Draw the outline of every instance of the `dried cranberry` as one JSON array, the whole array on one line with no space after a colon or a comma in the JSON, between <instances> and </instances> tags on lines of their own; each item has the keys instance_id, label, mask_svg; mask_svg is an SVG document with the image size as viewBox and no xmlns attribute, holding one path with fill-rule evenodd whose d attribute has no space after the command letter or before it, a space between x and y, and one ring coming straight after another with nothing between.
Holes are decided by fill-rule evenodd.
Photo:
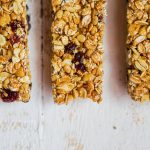
<instances>
[{"instance_id":1,"label":"dried cranberry","mask_svg":"<svg viewBox=\"0 0 150 150\"><path fill-rule=\"evenodd\" d=\"M73 54L73 50L75 50L77 46L73 43L69 43L69 44L65 46L65 51L71 54Z\"/></svg>"},{"instance_id":2,"label":"dried cranberry","mask_svg":"<svg viewBox=\"0 0 150 150\"><path fill-rule=\"evenodd\" d=\"M81 52L77 52L79 53L76 53L74 58L73 61L74 63L79 62L81 63L83 60L83 55L85 55Z\"/></svg>"},{"instance_id":3,"label":"dried cranberry","mask_svg":"<svg viewBox=\"0 0 150 150\"><path fill-rule=\"evenodd\" d=\"M127 67L129 68L127 69L131 69L132 70L136 68L132 65L131 65Z\"/></svg>"},{"instance_id":4,"label":"dried cranberry","mask_svg":"<svg viewBox=\"0 0 150 150\"><path fill-rule=\"evenodd\" d=\"M13 46L14 44L20 42L20 37L18 35L15 34L11 37L10 41Z\"/></svg>"},{"instance_id":5,"label":"dried cranberry","mask_svg":"<svg viewBox=\"0 0 150 150\"><path fill-rule=\"evenodd\" d=\"M16 101L19 98L19 93L18 92L14 92L15 91L5 90L4 92L1 93L1 97L3 102L13 102ZM5 95L5 94L7 94ZM8 95L6 96L6 95Z\"/></svg>"},{"instance_id":6,"label":"dried cranberry","mask_svg":"<svg viewBox=\"0 0 150 150\"><path fill-rule=\"evenodd\" d=\"M75 66L77 70L79 70L83 72L87 71L86 70L86 68L83 63L79 63L79 64Z\"/></svg>"},{"instance_id":7,"label":"dried cranberry","mask_svg":"<svg viewBox=\"0 0 150 150\"><path fill-rule=\"evenodd\" d=\"M103 16L101 15L99 17L98 15L98 20L100 23L103 19Z\"/></svg>"},{"instance_id":8,"label":"dried cranberry","mask_svg":"<svg viewBox=\"0 0 150 150\"><path fill-rule=\"evenodd\" d=\"M11 26L12 31L14 32L18 29L16 28L21 28L19 27L24 28L25 28L25 24L23 22L15 21L13 22L12 22L10 26Z\"/></svg>"},{"instance_id":9,"label":"dried cranberry","mask_svg":"<svg viewBox=\"0 0 150 150\"><path fill-rule=\"evenodd\" d=\"M18 22L14 21L16 22L12 22L11 24L11 28L14 33L17 29L18 27Z\"/></svg>"}]
</instances>

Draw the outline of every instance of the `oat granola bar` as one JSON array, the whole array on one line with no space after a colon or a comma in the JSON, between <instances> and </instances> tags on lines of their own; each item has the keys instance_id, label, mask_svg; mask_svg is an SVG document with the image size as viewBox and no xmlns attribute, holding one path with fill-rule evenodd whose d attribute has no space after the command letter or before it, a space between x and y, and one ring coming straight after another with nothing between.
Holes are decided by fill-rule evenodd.
<instances>
[{"instance_id":1,"label":"oat granola bar","mask_svg":"<svg viewBox=\"0 0 150 150\"><path fill-rule=\"evenodd\" d=\"M26 102L29 100L30 96L31 78L31 74L29 68L28 50L27 41L27 31L26 10L26 0L0 0L0 97L1 101L6 102L21 101Z\"/></svg>"},{"instance_id":2,"label":"oat granola bar","mask_svg":"<svg viewBox=\"0 0 150 150\"><path fill-rule=\"evenodd\" d=\"M102 75L103 77L102 63L103 47L102 49L104 26L105 2L105 0L52 0L53 16L54 16L51 28L52 36L53 51L52 66L52 79L53 93L56 104L65 103L69 101L79 97L85 98L89 98L96 102L100 102L102 100L101 96L102 92Z\"/></svg>"},{"instance_id":3,"label":"oat granola bar","mask_svg":"<svg viewBox=\"0 0 150 150\"><path fill-rule=\"evenodd\" d=\"M128 61L128 91L132 98L137 101L143 101L150 100L150 0L129 0L128 3L127 19L128 23L128 36L127 41Z\"/></svg>"}]
</instances>

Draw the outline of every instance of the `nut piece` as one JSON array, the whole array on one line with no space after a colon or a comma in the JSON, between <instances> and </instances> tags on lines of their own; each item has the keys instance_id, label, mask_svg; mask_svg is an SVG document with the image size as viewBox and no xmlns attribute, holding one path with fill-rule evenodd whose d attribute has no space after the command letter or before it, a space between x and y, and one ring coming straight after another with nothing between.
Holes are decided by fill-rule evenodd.
<instances>
[{"instance_id":1,"label":"nut piece","mask_svg":"<svg viewBox=\"0 0 150 150\"><path fill-rule=\"evenodd\" d=\"M85 36L80 34L80 35L77 36L78 41L82 43L84 42L86 38L85 37Z\"/></svg>"},{"instance_id":2,"label":"nut piece","mask_svg":"<svg viewBox=\"0 0 150 150\"><path fill-rule=\"evenodd\" d=\"M102 90L102 78L103 74L102 63L102 58L103 52L102 45L104 29L104 24L105 4L105 0L87 0L89 1L82 0L80 1L76 0L72 1L52 0L52 7L55 15L54 16L52 24L51 29L53 40L52 39L53 47L53 54L51 64L52 62L52 81L53 89L52 89L55 101L57 104L67 103L72 100L79 97L92 99L95 102L99 102L103 99L101 98ZM18 51L15 54L15 58L22 53ZM22 70L18 71L20 72L15 72L19 77L22 71ZM138 28L136 27L132 27L131 30L133 30L132 28Z\"/></svg>"},{"instance_id":3,"label":"nut piece","mask_svg":"<svg viewBox=\"0 0 150 150\"><path fill-rule=\"evenodd\" d=\"M127 22L128 20L128 35L127 39L128 55L128 91L131 96L134 100L143 102L144 101L150 100L150 43L149 36L150 32L149 19L150 1L148 0L129 0L128 3Z\"/></svg>"},{"instance_id":4,"label":"nut piece","mask_svg":"<svg viewBox=\"0 0 150 150\"><path fill-rule=\"evenodd\" d=\"M5 26L10 23L11 20L9 15L4 13L1 17L0 15L0 26L4 27Z\"/></svg>"}]
</instances>

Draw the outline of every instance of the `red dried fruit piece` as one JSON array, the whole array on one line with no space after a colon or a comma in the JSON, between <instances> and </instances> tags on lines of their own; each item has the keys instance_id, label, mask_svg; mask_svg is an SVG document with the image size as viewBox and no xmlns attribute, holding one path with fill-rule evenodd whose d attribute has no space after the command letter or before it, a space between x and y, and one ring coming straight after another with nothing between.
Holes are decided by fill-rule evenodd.
<instances>
[{"instance_id":1,"label":"red dried fruit piece","mask_svg":"<svg viewBox=\"0 0 150 150\"><path fill-rule=\"evenodd\" d=\"M73 54L73 50L75 50L77 46L73 43L69 43L69 44L65 46L65 51L68 53Z\"/></svg>"},{"instance_id":2,"label":"red dried fruit piece","mask_svg":"<svg viewBox=\"0 0 150 150\"><path fill-rule=\"evenodd\" d=\"M74 57L73 62L74 63L78 62L81 63L83 62L83 58L84 54L81 52L77 52L79 53L76 53Z\"/></svg>"},{"instance_id":3,"label":"red dried fruit piece","mask_svg":"<svg viewBox=\"0 0 150 150\"><path fill-rule=\"evenodd\" d=\"M16 43L20 42L20 37L18 35L14 34L10 39L11 44L14 45Z\"/></svg>"},{"instance_id":4,"label":"red dried fruit piece","mask_svg":"<svg viewBox=\"0 0 150 150\"><path fill-rule=\"evenodd\" d=\"M16 31L18 27L18 23L16 21L11 23L11 28L14 33Z\"/></svg>"},{"instance_id":5,"label":"red dried fruit piece","mask_svg":"<svg viewBox=\"0 0 150 150\"><path fill-rule=\"evenodd\" d=\"M79 70L83 72L87 71L86 70L86 68L83 63L79 63L79 64L75 66L77 70Z\"/></svg>"},{"instance_id":6,"label":"red dried fruit piece","mask_svg":"<svg viewBox=\"0 0 150 150\"><path fill-rule=\"evenodd\" d=\"M23 23L16 20L17 21L12 22L10 26L11 26L12 31L14 32L18 29L16 28L25 28L25 25Z\"/></svg>"},{"instance_id":7,"label":"red dried fruit piece","mask_svg":"<svg viewBox=\"0 0 150 150\"><path fill-rule=\"evenodd\" d=\"M103 16L101 15L99 17L98 15L98 20L100 23L103 19Z\"/></svg>"},{"instance_id":8,"label":"red dried fruit piece","mask_svg":"<svg viewBox=\"0 0 150 150\"><path fill-rule=\"evenodd\" d=\"M19 93L14 91L6 90L3 91L5 92L1 92L1 97L3 102L9 102L7 103L13 102L17 100L18 100L19 96Z\"/></svg>"}]
</instances>

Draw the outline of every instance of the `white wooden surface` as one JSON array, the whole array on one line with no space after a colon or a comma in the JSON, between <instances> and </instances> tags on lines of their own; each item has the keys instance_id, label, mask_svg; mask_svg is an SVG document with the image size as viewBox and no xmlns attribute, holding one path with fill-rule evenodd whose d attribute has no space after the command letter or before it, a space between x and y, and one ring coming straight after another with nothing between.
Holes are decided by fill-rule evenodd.
<instances>
[{"instance_id":1,"label":"white wooden surface","mask_svg":"<svg viewBox=\"0 0 150 150\"><path fill-rule=\"evenodd\" d=\"M29 11L31 15L31 22L32 26L29 37L29 42L31 51L30 56L33 78L32 99L28 104L18 103L7 104L1 103L0 106L0 150L150 150L150 127L149 129L150 121L150 104L149 102L142 104L131 101L131 100L126 91L126 63L125 65L126 57L125 50L126 28L125 16L126 8L126 0L108 0L107 10L108 14L106 21L105 44L104 68L105 73L104 78L104 86L103 103L99 104L99 105L88 100L78 100L69 104L68 106L64 105L58 106L53 103L50 86L49 56L50 52L48 37L49 23L49 16L50 12L46 11L49 9L48 0L36 0L29 0ZM41 10L43 4L44 16L42 22L41 15ZM41 47L43 35L43 48Z\"/></svg>"}]
</instances>

